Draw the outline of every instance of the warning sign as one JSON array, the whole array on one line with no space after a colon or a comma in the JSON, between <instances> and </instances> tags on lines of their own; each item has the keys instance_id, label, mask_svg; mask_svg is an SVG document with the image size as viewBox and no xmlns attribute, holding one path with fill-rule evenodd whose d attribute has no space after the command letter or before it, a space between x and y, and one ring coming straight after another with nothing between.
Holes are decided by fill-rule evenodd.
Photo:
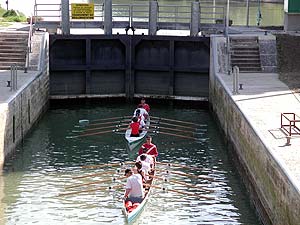
<instances>
[{"instance_id":1,"label":"warning sign","mask_svg":"<svg viewBox=\"0 0 300 225\"><path fill-rule=\"evenodd\" d=\"M86 3L78 4L76 3L72 3L71 5L72 19L94 19L94 4L92 3L90 4Z\"/></svg>"}]
</instances>

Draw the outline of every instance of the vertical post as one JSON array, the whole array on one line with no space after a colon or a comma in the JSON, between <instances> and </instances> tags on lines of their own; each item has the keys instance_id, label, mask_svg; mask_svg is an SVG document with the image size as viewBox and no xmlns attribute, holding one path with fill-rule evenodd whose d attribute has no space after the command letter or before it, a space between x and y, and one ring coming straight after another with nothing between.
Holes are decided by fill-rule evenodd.
<instances>
[{"instance_id":1,"label":"vertical post","mask_svg":"<svg viewBox=\"0 0 300 225\"><path fill-rule=\"evenodd\" d=\"M62 34L65 35L69 35L70 33L70 23L69 6L69 0L61 0L61 24Z\"/></svg>"},{"instance_id":2,"label":"vertical post","mask_svg":"<svg viewBox=\"0 0 300 225\"><path fill-rule=\"evenodd\" d=\"M158 2L155 0L151 0L149 3L149 29L148 31L149 35L156 35L157 29L158 12Z\"/></svg>"},{"instance_id":3,"label":"vertical post","mask_svg":"<svg viewBox=\"0 0 300 225\"><path fill-rule=\"evenodd\" d=\"M247 11L246 16L247 14L246 21L246 26L249 27L249 0L247 0L246 5L246 9Z\"/></svg>"},{"instance_id":4,"label":"vertical post","mask_svg":"<svg viewBox=\"0 0 300 225\"><path fill-rule=\"evenodd\" d=\"M199 1L195 0L197 1L192 2L191 5L191 17L190 32L190 36L197 36L199 31L199 25L200 19L199 21L200 9L200 5Z\"/></svg>"},{"instance_id":5,"label":"vertical post","mask_svg":"<svg viewBox=\"0 0 300 225\"><path fill-rule=\"evenodd\" d=\"M229 1L231 0L227 0L226 17L225 33L226 39L226 45L227 61L227 72L229 76L230 74L230 70L231 72L230 65L230 50L229 33L229 9L230 3Z\"/></svg>"},{"instance_id":6,"label":"vertical post","mask_svg":"<svg viewBox=\"0 0 300 225\"><path fill-rule=\"evenodd\" d=\"M104 34L107 35L112 35L112 0L105 0L104 3Z\"/></svg>"}]
</instances>

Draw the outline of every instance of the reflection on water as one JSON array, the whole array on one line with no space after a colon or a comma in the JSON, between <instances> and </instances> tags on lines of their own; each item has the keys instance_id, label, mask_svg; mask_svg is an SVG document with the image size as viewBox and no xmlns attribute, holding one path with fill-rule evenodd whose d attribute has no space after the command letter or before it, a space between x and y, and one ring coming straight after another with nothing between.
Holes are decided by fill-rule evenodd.
<instances>
[{"instance_id":1,"label":"reflection on water","mask_svg":"<svg viewBox=\"0 0 300 225\"><path fill-rule=\"evenodd\" d=\"M123 135L109 134L80 138L66 138L79 133L78 120L83 119L92 119L129 115L134 110L134 105L116 104L112 105L71 107L64 109L51 109L40 122L18 150L15 158L6 164L1 184L1 224L42 224L126 224L124 217L121 212L121 206L122 188L92 192L79 193L67 196L58 196L59 194L111 186L116 186L125 182L122 178L125 166L90 169L82 169L81 165L106 163L116 161L127 161L130 157L126 151ZM165 106L161 107L152 105L152 115L194 122L201 125L196 130L197 141L159 134L153 138L153 142L157 145L160 153L158 161L177 163L198 167L192 170L183 166L177 167L159 164L158 176L167 178L168 182L157 180L157 185L165 188L170 191L165 192L161 189L154 189L152 195L144 211L135 224L209 224L213 225L238 224L256 225L260 224L252 208L248 197L235 170L227 156L225 146L214 122L206 110L181 108ZM100 175L79 179L73 179L76 177L96 173ZM212 180L195 178L195 175L209 176ZM195 195L182 195L175 191L184 191ZM187 182L194 186L183 186L177 182ZM175 173L195 174L193 176L182 176ZM97 183L83 186L79 185L98 181L104 181ZM116 181L112 181L112 177L116 177ZM69 187L75 185L79 187Z\"/></svg>"}]
</instances>

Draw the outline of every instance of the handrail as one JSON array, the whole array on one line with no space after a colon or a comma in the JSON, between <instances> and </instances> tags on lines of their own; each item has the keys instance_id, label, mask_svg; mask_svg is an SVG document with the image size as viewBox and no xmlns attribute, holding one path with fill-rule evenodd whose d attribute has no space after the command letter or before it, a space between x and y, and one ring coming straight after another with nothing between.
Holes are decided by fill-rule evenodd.
<instances>
[{"instance_id":1,"label":"handrail","mask_svg":"<svg viewBox=\"0 0 300 225\"><path fill-rule=\"evenodd\" d=\"M27 73L29 65L29 59L31 51L32 38L33 28L32 24L33 18L31 14L30 21L30 26L28 36L27 46L26 55L26 60L25 64L24 73Z\"/></svg>"},{"instance_id":2,"label":"handrail","mask_svg":"<svg viewBox=\"0 0 300 225\"><path fill-rule=\"evenodd\" d=\"M113 26L119 27L120 25L124 26L128 22L128 26L133 26L137 29L144 27L146 25L138 22L149 22L149 3L140 3L138 4L112 4L112 14ZM190 23L191 15L191 7L187 5L164 4L158 3L157 20L160 24L158 28L165 26L170 27L167 29L179 29L181 24L186 28L188 23ZM61 4L42 4L36 3L34 8L35 12L35 18L42 18L42 21L37 21L36 27L41 28L47 28L47 26L59 26L60 19L60 8ZM216 28L220 29L220 25L225 26L224 6L211 6L201 5L200 10L199 18L202 28L211 27L216 23ZM104 23L104 9L103 4L94 4L94 19L90 20L76 20L72 19L72 14L70 11L70 21L75 27L77 22L82 23L80 22L91 23L92 28L96 22ZM172 22L175 26L170 26ZM224 23L220 23L221 20ZM162 24L166 23L166 25Z\"/></svg>"}]
</instances>

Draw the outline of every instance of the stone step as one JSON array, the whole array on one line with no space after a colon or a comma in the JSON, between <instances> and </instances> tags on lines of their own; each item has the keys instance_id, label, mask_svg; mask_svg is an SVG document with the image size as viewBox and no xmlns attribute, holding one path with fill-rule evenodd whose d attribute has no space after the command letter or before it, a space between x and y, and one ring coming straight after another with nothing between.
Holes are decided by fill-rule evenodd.
<instances>
[{"instance_id":1,"label":"stone step","mask_svg":"<svg viewBox=\"0 0 300 225\"><path fill-rule=\"evenodd\" d=\"M24 57L26 55L25 52L4 52L0 51L0 57Z\"/></svg>"},{"instance_id":2,"label":"stone step","mask_svg":"<svg viewBox=\"0 0 300 225\"><path fill-rule=\"evenodd\" d=\"M257 40L253 41L230 41L230 44L233 45L258 45L258 44Z\"/></svg>"},{"instance_id":3,"label":"stone step","mask_svg":"<svg viewBox=\"0 0 300 225\"><path fill-rule=\"evenodd\" d=\"M259 50L258 46L250 46L246 45L244 46L238 45L240 46L231 46L231 50L254 50L259 51Z\"/></svg>"},{"instance_id":4,"label":"stone step","mask_svg":"<svg viewBox=\"0 0 300 225\"><path fill-rule=\"evenodd\" d=\"M28 47L22 46L13 46L9 45L9 46L7 45L3 46L5 45L1 46L0 44L0 52L26 52L27 48Z\"/></svg>"},{"instance_id":5,"label":"stone step","mask_svg":"<svg viewBox=\"0 0 300 225\"><path fill-rule=\"evenodd\" d=\"M240 70L238 71L243 72L260 72L263 70L261 68L255 67L243 67L238 69Z\"/></svg>"},{"instance_id":6,"label":"stone step","mask_svg":"<svg viewBox=\"0 0 300 225\"><path fill-rule=\"evenodd\" d=\"M250 64L255 64L260 66L260 60L246 60L240 59L240 60L238 59L236 60L231 60L231 63L232 65L236 64L240 64L238 65L243 64L248 64L252 63Z\"/></svg>"},{"instance_id":7,"label":"stone step","mask_svg":"<svg viewBox=\"0 0 300 225\"><path fill-rule=\"evenodd\" d=\"M231 57L246 58L258 58L261 56L257 53L251 52L233 52L232 54L231 52Z\"/></svg>"},{"instance_id":8,"label":"stone step","mask_svg":"<svg viewBox=\"0 0 300 225\"><path fill-rule=\"evenodd\" d=\"M18 68L19 69L24 69L25 67L25 62L0 62L0 70L10 70L10 69L12 65L16 65Z\"/></svg>"},{"instance_id":9,"label":"stone step","mask_svg":"<svg viewBox=\"0 0 300 225\"><path fill-rule=\"evenodd\" d=\"M230 64L233 66L237 66L241 68L244 67L248 67L261 68L261 65L256 63L247 62L244 62L240 63L234 63Z\"/></svg>"},{"instance_id":10,"label":"stone step","mask_svg":"<svg viewBox=\"0 0 300 225\"><path fill-rule=\"evenodd\" d=\"M0 57L0 62L21 62L25 61L26 57L25 59L25 55L22 57Z\"/></svg>"}]
</instances>

